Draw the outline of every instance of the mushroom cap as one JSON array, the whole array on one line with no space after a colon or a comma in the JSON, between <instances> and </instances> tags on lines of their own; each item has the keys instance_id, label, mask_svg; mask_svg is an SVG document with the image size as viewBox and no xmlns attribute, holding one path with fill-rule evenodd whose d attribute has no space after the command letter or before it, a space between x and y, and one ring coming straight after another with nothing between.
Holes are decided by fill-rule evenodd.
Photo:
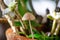
<instances>
[{"instance_id":1,"label":"mushroom cap","mask_svg":"<svg viewBox=\"0 0 60 40\"><path fill-rule=\"evenodd\" d=\"M35 16L33 14L29 12L25 13L25 14L22 18L22 20L35 20Z\"/></svg>"}]
</instances>

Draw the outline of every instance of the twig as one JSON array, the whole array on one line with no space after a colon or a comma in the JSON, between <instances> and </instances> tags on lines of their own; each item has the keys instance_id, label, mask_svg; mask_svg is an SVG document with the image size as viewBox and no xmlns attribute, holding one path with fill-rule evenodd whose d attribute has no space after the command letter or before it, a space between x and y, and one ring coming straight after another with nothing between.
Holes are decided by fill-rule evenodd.
<instances>
[{"instance_id":1,"label":"twig","mask_svg":"<svg viewBox=\"0 0 60 40\"><path fill-rule=\"evenodd\" d=\"M22 17L18 12L19 11L15 10L15 13L17 17L21 23L23 28L25 29L25 27L22 20L21 21Z\"/></svg>"},{"instance_id":2,"label":"twig","mask_svg":"<svg viewBox=\"0 0 60 40\"><path fill-rule=\"evenodd\" d=\"M9 16L7 15L5 15L5 17L10 25L14 33L15 32L16 34L16 29L14 25L13 27L13 24Z\"/></svg>"},{"instance_id":3,"label":"twig","mask_svg":"<svg viewBox=\"0 0 60 40\"><path fill-rule=\"evenodd\" d=\"M30 20L29 19L29 24L32 36L32 39L34 39L33 31L32 28Z\"/></svg>"}]
</instances>

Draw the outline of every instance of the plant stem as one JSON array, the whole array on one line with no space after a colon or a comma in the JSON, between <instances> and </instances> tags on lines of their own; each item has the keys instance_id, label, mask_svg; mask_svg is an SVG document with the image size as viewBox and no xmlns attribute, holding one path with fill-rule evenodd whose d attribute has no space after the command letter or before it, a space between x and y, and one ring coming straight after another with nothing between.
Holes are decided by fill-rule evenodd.
<instances>
[{"instance_id":1,"label":"plant stem","mask_svg":"<svg viewBox=\"0 0 60 40\"><path fill-rule=\"evenodd\" d=\"M20 21L22 25L23 29L25 29L23 22L20 20Z\"/></svg>"},{"instance_id":2,"label":"plant stem","mask_svg":"<svg viewBox=\"0 0 60 40\"><path fill-rule=\"evenodd\" d=\"M18 19L19 19L21 23L23 28L24 28L25 30L27 25L22 21L22 17L20 13L18 11L18 7L17 10L14 10L16 14ZM27 9L24 3L24 0L20 0L20 2L24 10L27 11ZM15 1L18 2L18 0Z\"/></svg>"},{"instance_id":3,"label":"plant stem","mask_svg":"<svg viewBox=\"0 0 60 40\"><path fill-rule=\"evenodd\" d=\"M20 0L20 2L22 6L22 7L26 8L25 7L23 0Z\"/></svg>"},{"instance_id":4,"label":"plant stem","mask_svg":"<svg viewBox=\"0 0 60 40\"><path fill-rule=\"evenodd\" d=\"M11 21L9 16L7 15L5 15L5 17L9 23L14 33L15 32L16 34L16 30L15 25L14 27L12 22L13 21Z\"/></svg>"},{"instance_id":5,"label":"plant stem","mask_svg":"<svg viewBox=\"0 0 60 40\"><path fill-rule=\"evenodd\" d=\"M56 19L54 19L51 32L52 36L55 30L56 23Z\"/></svg>"},{"instance_id":6,"label":"plant stem","mask_svg":"<svg viewBox=\"0 0 60 40\"><path fill-rule=\"evenodd\" d=\"M29 24L32 36L32 39L34 39L34 37L33 33L31 23L29 19Z\"/></svg>"},{"instance_id":7,"label":"plant stem","mask_svg":"<svg viewBox=\"0 0 60 40\"><path fill-rule=\"evenodd\" d=\"M18 11L16 10L15 9L15 13L22 26L23 29L26 29L26 24L24 24L22 20L21 21L22 17ZM24 32L26 37L28 37L25 31Z\"/></svg>"},{"instance_id":8,"label":"plant stem","mask_svg":"<svg viewBox=\"0 0 60 40\"><path fill-rule=\"evenodd\" d=\"M57 27L54 34L57 35L59 31L60 27L60 23L58 21Z\"/></svg>"},{"instance_id":9,"label":"plant stem","mask_svg":"<svg viewBox=\"0 0 60 40\"><path fill-rule=\"evenodd\" d=\"M21 31L27 38L28 36L25 32L21 26L20 29Z\"/></svg>"},{"instance_id":10,"label":"plant stem","mask_svg":"<svg viewBox=\"0 0 60 40\"><path fill-rule=\"evenodd\" d=\"M20 2L24 10L27 11L27 9L25 5L24 0L20 0Z\"/></svg>"},{"instance_id":11,"label":"plant stem","mask_svg":"<svg viewBox=\"0 0 60 40\"><path fill-rule=\"evenodd\" d=\"M24 25L21 19L22 19L22 16L18 13L19 12L15 10L15 13L17 17L21 23L21 24L23 28L24 29L25 29Z\"/></svg>"}]
</instances>

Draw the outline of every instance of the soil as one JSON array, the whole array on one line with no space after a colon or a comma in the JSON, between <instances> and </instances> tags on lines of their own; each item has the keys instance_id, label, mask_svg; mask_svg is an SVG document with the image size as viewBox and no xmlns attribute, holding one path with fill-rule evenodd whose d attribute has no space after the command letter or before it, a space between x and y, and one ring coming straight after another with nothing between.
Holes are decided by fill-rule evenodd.
<instances>
[{"instance_id":1,"label":"soil","mask_svg":"<svg viewBox=\"0 0 60 40\"><path fill-rule=\"evenodd\" d=\"M23 36L19 35L18 35L15 33L12 32L14 31L10 28L6 30L6 34L7 40L33 40L33 39L27 38ZM35 40L36 39L34 39L34 40Z\"/></svg>"}]
</instances>

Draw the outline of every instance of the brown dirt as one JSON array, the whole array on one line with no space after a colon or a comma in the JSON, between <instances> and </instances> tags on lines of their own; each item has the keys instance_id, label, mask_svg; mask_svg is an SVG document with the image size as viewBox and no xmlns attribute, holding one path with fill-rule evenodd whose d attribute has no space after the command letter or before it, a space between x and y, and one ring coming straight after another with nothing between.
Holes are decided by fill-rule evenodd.
<instances>
[{"instance_id":1,"label":"brown dirt","mask_svg":"<svg viewBox=\"0 0 60 40\"><path fill-rule=\"evenodd\" d=\"M14 31L10 28L6 30L6 34L7 40L32 40L34 39L27 38L23 36L18 35L15 33L12 32Z\"/></svg>"}]
</instances>

